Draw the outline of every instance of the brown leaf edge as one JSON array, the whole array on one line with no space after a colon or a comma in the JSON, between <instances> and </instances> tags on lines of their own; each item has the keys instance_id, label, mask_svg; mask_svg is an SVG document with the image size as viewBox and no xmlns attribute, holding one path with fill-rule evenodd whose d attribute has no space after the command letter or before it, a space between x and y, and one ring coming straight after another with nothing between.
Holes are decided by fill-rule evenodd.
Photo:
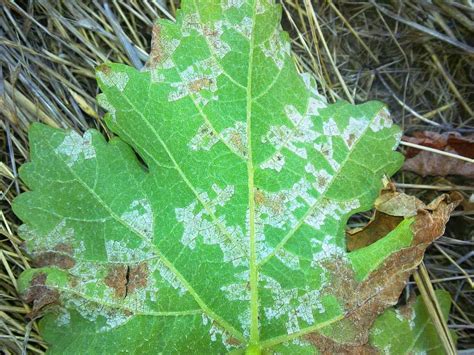
<instances>
[{"instance_id":1,"label":"brown leaf edge","mask_svg":"<svg viewBox=\"0 0 474 355\"><path fill-rule=\"evenodd\" d=\"M426 249L433 241L442 236L452 211L456 208L463 199L461 194L454 192L450 194L443 194L427 205L418 200L416 202L416 214L412 225L413 239L411 246L400 250L389 256L380 267L375 270L365 279L360 282L356 281L352 270L342 269L336 262L333 266L333 272L338 275L339 284L333 284L332 290L339 290L337 296L345 302L346 308L345 318L332 326L322 334L316 332L305 336L305 340L310 342L323 354L376 354L377 350L370 345L368 337L371 326L377 317L387 308L395 305L410 276L422 261ZM395 216L384 213L377 210L372 221L364 228L347 234L349 251L365 247L375 242L384 236L403 220L400 211L394 211ZM389 184L381 193L380 201L409 201L412 205L413 197L397 192L393 184ZM341 334L352 334L349 340L341 341ZM401 202L402 210L406 207ZM413 211L408 211L410 216Z\"/></svg>"}]
</instances>

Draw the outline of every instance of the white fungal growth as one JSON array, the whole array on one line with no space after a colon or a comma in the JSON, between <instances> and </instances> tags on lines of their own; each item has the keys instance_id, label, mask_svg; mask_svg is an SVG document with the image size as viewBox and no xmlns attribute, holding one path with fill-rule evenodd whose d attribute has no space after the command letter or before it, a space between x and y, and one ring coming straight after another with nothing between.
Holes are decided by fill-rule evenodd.
<instances>
[{"instance_id":1,"label":"white fungal growth","mask_svg":"<svg viewBox=\"0 0 474 355\"><path fill-rule=\"evenodd\" d=\"M337 258L345 258L346 254L344 249L334 244L334 237L330 235L326 235L322 241L313 238L310 240L313 247L318 247L319 251L313 253L311 267L317 267L321 265L321 261L327 260L329 259L333 260Z\"/></svg>"},{"instance_id":2,"label":"white fungal growth","mask_svg":"<svg viewBox=\"0 0 474 355\"><path fill-rule=\"evenodd\" d=\"M233 26L237 32L238 32L248 39L250 39L252 31L253 25L252 19L251 18L246 16L242 19L241 23Z\"/></svg>"},{"instance_id":3,"label":"white fungal growth","mask_svg":"<svg viewBox=\"0 0 474 355\"><path fill-rule=\"evenodd\" d=\"M148 260L156 256L147 243L144 241L139 245L135 247L129 247L126 241L122 240L105 240L105 248L107 256L107 260L111 262L132 263L136 263Z\"/></svg>"},{"instance_id":4,"label":"white fungal growth","mask_svg":"<svg viewBox=\"0 0 474 355\"><path fill-rule=\"evenodd\" d=\"M277 319L284 317L286 318L286 327L288 335L294 333L301 329L300 321L306 322L305 326L314 324L315 322L313 314L316 310L319 313L325 313L324 305L322 304L319 290L311 290L308 288L301 290L295 288L289 289L285 289L275 280L265 275L261 275L264 282L264 288L269 289L272 295L273 301L273 306L264 308L264 314L268 320Z\"/></svg>"},{"instance_id":5,"label":"white fungal growth","mask_svg":"<svg viewBox=\"0 0 474 355\"><path fill-rule=\"evenodd\" d=\"M122 220L133 229L137 231L144 237L148 240L152 240L154 231L153 224L153 213L152 208L150 203L147 199L133 200L127 211L122 214L121 217Z\"/></svg>"},{"instance_id":6,"label":"white fungal growth","mask_svg":"<svg viewBox=\"0 0 474 355\"><path fill-rule=\"evenodd\" d=\"M66 309L61 309L61 312L57 317L55 321L56 325L60 327L66 326L70 324L71 317L69 311Z\"/></svg>"},{"instance_id":7,"label":"white fungal growth","mask_svg":"<svg viewBox=\"0 0 474 355\"><path fill-rule=\"evenodd\" d=\"M75 244L74 241L74 229L67 226L66 220L62 219L49 233L45 235L37 233L39 232L26 224L21 225L18 231L22 238L28 242L28 249L31 249L29 252L33 254L38 251L42 251L53 250L55 246L61 243L71 245ZM74 249L75 253L77 251L75 247Z\"/></svg>"},{"instance_id":8,"label":"white fungal growth","mask_svg":"<svg viewBox=\"0 0 474 355\"><path fill-rule=\"evenodd\" d=\"M348 148L351 149L363 134L367 128L368 122L365 118L357 119L350 117L348 126L344 130L342 134L343 139Z\"/></svg>"},{"instance_id":9,"label":"white fungal growth","mask_svg":"<svg viewBox=\"0 0 474 355\"><path fill-rule=\"evenodd\" d=\"M113 123L114 122L116 122L116 109L109 101L106 95L104 94L99 94L97 97L98 103L103 109L107 110L110 115L111 115Z\"/></svg>"},{"instance_id":10,"label":"white fungal growth","mask_svg":"<svg viewBox=\"0 0 474 355\"><path fill-rule=\"evenodd\" d=\"M201 29L200 19L198 14L197 13L194 13L190 14L186 14L183 19L182 21L181 28L181 33L183 37L187 37L191 35L193 31L196 31L200 33Z\"/></svg>"},{"instance_id":11,"label":"white fungal growth","mask_svg":"<svg viewBox=\"0 0 474 355\"><path fill-rule=\"evenodd\" d=\"M273 145L278 152L283 148L286 148L301 158L307 159L307 152L305 147L301 147L296 144L301 143L305 143L312 142L321 135L313 129L313 123L310 117L318 107L314 105L314 101L309 100L307 111L304 115L299 113L297 109L292 105L285 106L285 111L288 118L293 123L293 127L290 128L286 126L272 126L266 136L262 137L262 143L269 143Z\"/></svg>"},{"instance_id":12,"label":"white fungal growth","mask_svg":"<svg viewBox=\"0 0 474 355\"><path fill-rule=\"evenodd\" d=\"M356 199L345 202L338 202L330 200L324 200L319 203L315 208L310 215L305 218L305 223L317 230L325 223L328 218L331 218L335 220L340 220L342 216L354 210L360 206L360 201Z\"/></svg>"},{"instance_id":13,"label":"white fungal growth","mask_svg":"<svg viewBox=\"0 0 474 355\"><path fill-rule=\"evenodd\" d=\"M63 141L55 150L55 152L62 155L66 157L66 164L71 167L79 160L81 156L86 160L96 158L96 152L94 147L92 144L92 135L90 131L85 132L83 136L74 131L70 131L65 137Z\"/></svg>"},{"instance_id":14,"label":"white fungal growth","mask_svg":"<svg viewBox=\"0 0 474 355\"><path fill-rule=\"evenodd\" d=\"M324 135L329 136L339 136L340 134L339 129L336 123L333 118L329 118L329 120L324 122L323 125L323 129Z\"/></svg>"},{"instance_id":15,"label":"white fungal growth","mask_svg":"<svg viewBox=\"0 0 474 355\"><path fill-rule=\"evenodd\" d=\"M223 345L224 345L227 350L230 350L238 346L238 343L233 342L234 339L229 335L227 331L221 327L210 317L208 315L202 314L202 321L204 326L210 325L209 332L210 338L212 342L216 342L220 336Z\"/></svg>"},{"instance_id":16,"label":"white fungal growth","mask_svg":"<svg viewBox=\"0 0 474 355\"><path fill-rule=\"evenodd\" d=\"M102 71L98 71L97 74L98 78L108 87L113 87L117 88L120 92L123 92L129 80L129 77L127 73L110 71L111 72L106 73Z\"/></svg>"},{"instance_id":17,"label":"white fungal growth","mask_svg":"<svg viewBox=\"0 0 474 355\"><path fill-rule=\"evenodd\" d=\"M221 5L223 10L227 10L233 7L235 8L239 8L244 4L245 0L225 0L221 2Z\"/></svg>"},{"instance_id":18,"label":"white fungal growth","mask_svg":"<svg viewBox=\"0 0 474 355\"><path fill-rule=\"evenodd\" d=\"M223 206L230 200L234 193L234 186L230 185L222 189L215 185L212 186L215 196L212 200L205 191L199 194L200 201L196 200L190 203L187 207L175 209L177 221L183 224L184 230L181 239L181 243L192 250L196 247L196 242L198 238L202 238L203 243L209 245L218 245L223 253L224 261L231 262L235 266L246 264L247 256L244 251L245 249L242 243L244 236L240 226L227 226L225 215L221 216L215 216L217 206Z\"/></svg>"},{"instance_id":19,"label":"white fungal growth","mask_svg":"<svg viewBox=\"0 0 474 355\"><path fill-rule=\"evenodd\" d=\"M222 58L232 50L229 44L222 40L221 37L224 31L226 24L224 21L215 21L213 28L206 26L202 26L201 34L205 36L213 52L218 58Z\"/></svg>"},{"instance_id":20,"label":"white fungal growth","mask_svg":"<svg viewBox=\"0 0 474 355\"><path fill-rule=\"evenodd\" d=\"M327 100L324 96L319 94L316 81L313 75L309 73L302 73L301 76L305 85L307 90L311 93L312 96L315 100L320 102L320 107L318 107L322 109L326 107L327 107Z\"/></svg>"},{"instance_id":21,"label":"white fungal growth","mask_svg":"<svg viewBox=\"0 0 474 355\"><path fill-rule=\"evenodd\" d=\"M243 282L241 283L237 283L231 284L221 287L221 292L222 290L225 294L226 298L231 301L249 301L250 299L250 290L247 286L247 282Z\"/></svg>"},{"instance_id":22,"label":"white fungal growth","mask_svg":"<svg viewBox=\"0 0 474 355\"><path fill-rule=\"evenodd\" d=\"M260 48L265 56L271 58L279 70L283 69L285 62L289 57L291 49L290 45L287 41L283 41L280 36L280 30L275 30L268 40L260 44Z\"/></svg>"},{"instance_id":23,"label":"white fungal growth","mask_svg":"<svg viewBox=\"0 0 474 355\"><path fill-rule=\"evenodd\" d=\"M390 118L390 114L387 108L384 107L375 117L372 122L371 121L370 127L373 132L377 132L385 128L389 128L392 127L393 123L391 119Z\"/></svg>"},{"instance_id":24,"label":"white fungal growth","mask_svg":"<svg viewBox=\"0 0 474 355\"><path fill-rule=\"evenodd\" d=\"M195 136L191 140L188 145L191 149L196 151L201 150L209 151L219 140L217 134L213 131L212 127L205 123L200 126Z\"/></svg>"}]
</instances>

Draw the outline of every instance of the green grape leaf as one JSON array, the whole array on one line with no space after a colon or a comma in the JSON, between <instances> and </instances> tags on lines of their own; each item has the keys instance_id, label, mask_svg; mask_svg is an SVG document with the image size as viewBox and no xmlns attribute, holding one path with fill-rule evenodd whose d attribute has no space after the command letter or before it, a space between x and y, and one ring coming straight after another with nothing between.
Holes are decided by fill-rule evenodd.
<instances>
[{"instance_id":1,"label":"green grape leaf","mask_svg":"<svg viewBox=\"0 0 474 355\"><path fill-rule=\"evenodd\" d=\"M418 296L414 302L406 305L398 309L388 309L376 319L370 333L370 344L381 353L388 354L428 354L432 355L439 354L445 354L445 350L421 296ZM449 292L442 290L436 290L435 293L445 321L448 316L451 305L451 298ZM455 332L451 330L451 335L455 340Z\"/></svg>"},{"instance_id":2,"label":"green grape leaf","mask_svg":"<svg viewBox=\"0 0 474 355\"><path fill-rule=\"evenodd\" d=\"M420 261L427 243L440 235L453 205L443 200L436 210L405 219L384 237L365 248L350 252L345 249L345 225L351 214L370 209L382 186L383 175L392 176L402 164L402 155L394 151L400 138L400 129L393 125L386 108L377 101L355 106L342 101L330 105L317 91L315 79L309 74L299 74L292 59L288 35L280 29L281 7L268 0L184 0L174 23L160 19L153 30L152 49L147 67L140 71L121 64L104 64L98 68L99 102L107 111L106 124L118 137L107 142L99 132L90 129L82 135L37 124L30 129L31 162L22 166L21 177L31 191L22 194L14 201L14 211L24 224L19 231L36 268L24 271L18 283L25 299L33 303L33 316L46 313L39 326L51 353L157 353L290 352L323 349L322 338L334 343L355 345L367 342L369 329L376 316L395 303L408 276ZM442 209L438 228L431 228L431 216ZM419 218L424 221L424 237L418 237Z\"/></svg>"}]
</instances>

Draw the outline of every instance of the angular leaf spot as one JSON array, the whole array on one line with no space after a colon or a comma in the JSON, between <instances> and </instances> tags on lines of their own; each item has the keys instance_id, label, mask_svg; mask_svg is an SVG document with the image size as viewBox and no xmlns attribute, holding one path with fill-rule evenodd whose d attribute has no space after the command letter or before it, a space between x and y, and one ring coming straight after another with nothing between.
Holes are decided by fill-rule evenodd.
<instances>
[{"instance_id":1,"label":"angular leaf spot","mask_svg":"<svg viewBox=\"0 0 474 355\"><path fill-rule=\"evenodd\" d=\"M92 144L92 136L90 132L86 132L83 136L74 131L70 131L65 137L63 141L55 150L55 152L64 156L67 158L66 164L71 167L79 160L81 156L87 160L95 158L96 154L95 150Z\"/></svg>"}]
</instances>

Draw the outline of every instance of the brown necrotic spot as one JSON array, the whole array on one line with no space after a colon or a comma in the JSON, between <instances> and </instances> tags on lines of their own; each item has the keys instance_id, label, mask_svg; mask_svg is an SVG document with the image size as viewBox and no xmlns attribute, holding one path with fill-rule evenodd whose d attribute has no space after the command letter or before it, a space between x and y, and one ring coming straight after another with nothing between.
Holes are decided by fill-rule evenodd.
<instances>
[{"instance_id":1,"label":"brown necrotic spot","mask_svg":"<svg viewBox=\"0 0 474 355\"><path fill-rule=\"evenodd\" d=\"M126 265L115 265L110 267L107 275L104 281L106 285L112 288L116 297L123 299L137 290L146 286L148 281L149 272L147 264L145 262L130 266Z\"/></svg>"},{"instance_id":2,"label":"brown necrotic spot","mask_svg":"<svg viewBox=\"0 0 474 355\"><path fill-rule=\"evenodd\" d=\"M110 267L107 275L104 281L106 285L113 289L116 297L119 298L125 298L126 294L127 276L128 270L128 266L124 265L115 265Z\"/></svg>"},{"instance_id":3,"label":"brown necrotic spot","mask_svg":"<svg viewBox=\"0 0 474 355\"><path fill-rule=\"evenodd\" d=\"M149 271L147 264L144 262L134 266L130 266L129 268L127 288L127 294L132 294L135 290L146 287L148 280Z\"/></svg>"},{"instance_id":4,"label":"brown necrotic spot","mask_svg":"<svg viewBox=\"0 0 474 355\"><path fill-rule=\"evenodd\" d=\"M60 243L55 246L53 250L46 251L36 254L33 260L33 265L36 267L41 267L54 266L58 267L62 269L69 269L73 267L77 263L71 255L73 254L73 249L71 245L64 243Z\"/></svg>"},{"instance_id":5,"label":"brown necrotic spot","mask_svg":"<svg viewBox=\"0 0 474 355\"><path fill-rule=\"evenodd\" d=\"M32 311L28 315L29 318L33 318L37 316L40 311L47 306L52 305L58 303L59 297L59 292L46 285L47 275L44 273L37 273L32 279L28 288L22 297L25 302L33 304Z\"/></svg>"}]
</instances>

